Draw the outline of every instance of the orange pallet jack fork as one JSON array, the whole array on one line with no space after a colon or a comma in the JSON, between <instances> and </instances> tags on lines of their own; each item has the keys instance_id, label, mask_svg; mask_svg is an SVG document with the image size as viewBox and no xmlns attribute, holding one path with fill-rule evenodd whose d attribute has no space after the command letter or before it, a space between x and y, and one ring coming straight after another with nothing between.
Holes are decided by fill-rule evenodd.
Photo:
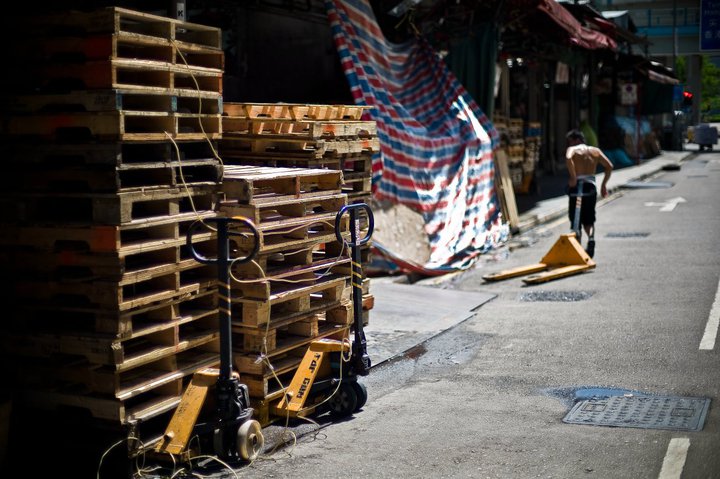
<instances>
[{"instance_id":1,"label":"orange pallet jack fork","mask_svg":"<svg viewBox=\"0 0 720 479\"><path fill-rule=\"evenodd\" d=\"M531 274L533 275L523 279L525 284L538 284L587 271L596 267L596 264L582 247L576 237L575 233L568 233L561 236L546 254L539 263L501 271L482 276L487 281L497 281Z\"/></svg>"},{"instance_id":2,"label":"orange pallet jack fork","mask_svg":"<svg viewBox=\"0 0 720 479\"><path fill-rule=\"evenodd\" d=\"M273 414L282 417L298 417L328 411L336 417L346 417L361 409L367 401L367 391L365 386L357 380L359 376L367 376L371 367L362 320L362 268L359 248L370 240L374 226L374 218L370 207L364 203L356 203L342 207L336 216L335 231L337 241L346 243L351 249L352 257L353 325L354 338L352 342L329 339L319 339L311 343L282 399L272 409ZM350 241L345 241L341 234L340 221L347 212L350 217ZM363 210L367 216L368 228L365 236L361 238L360 214ZM349 359L345 358L346 353L350 353Z\"/></svg>"}]
</instances>

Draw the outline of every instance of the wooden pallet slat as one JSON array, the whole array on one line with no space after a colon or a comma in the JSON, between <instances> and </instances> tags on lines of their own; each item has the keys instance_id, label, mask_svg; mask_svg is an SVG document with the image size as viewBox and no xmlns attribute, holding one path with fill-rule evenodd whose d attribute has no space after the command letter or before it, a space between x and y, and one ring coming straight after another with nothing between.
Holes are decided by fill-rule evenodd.
<instances>
[{"instance_id":1,"label":"wooden pallet slat","mask_svg":"<svg viewBox=\"0 0 720 479\"><path fill-rule=\"evenodd\" d=\"M342 173L335 170L321 170L298 168L280 168L227 165L224 171L222 190L228 198L243 204L255 205L275 203L285 200L297 200L301 198L317 197L341 193Z\"/></svg>"},{"instance_id":2,"label":"wooden pallet slat","mask_svg":"<svg viewBox=\"0 0 720 479\"><path fill-rule=\"evenodd\" d=\"M352 139L374 137L377 133L376 123L369 121L354 121L350 122L336 121L318 121L275 119L255 119L241 118L224 115L222 119L223 123L223 130L227 133L240 134L295 137L301 139L313 140L325 138L348 138Z\"/></svg>"}]
</instances>

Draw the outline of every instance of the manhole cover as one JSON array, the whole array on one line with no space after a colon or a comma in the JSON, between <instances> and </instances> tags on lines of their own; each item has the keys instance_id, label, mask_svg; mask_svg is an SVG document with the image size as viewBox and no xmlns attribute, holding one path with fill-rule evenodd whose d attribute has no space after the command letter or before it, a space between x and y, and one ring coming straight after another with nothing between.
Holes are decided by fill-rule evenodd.
<instances>
[{"instance_id":1,"label":"manhole cover","mask_svg":"<svg viewBox=\"0 0 720 479\"><path fill-rule=\"evenodd\" d=\"M625 395L602 398L593 398L577 402L563 420L564 423L617 427L624 427L654 429L664 429L684 431L700 431L703 427L710 403L710 399L706 398L650 396Z\"/></svg>"},{"instance_id":2,"label":"manhole cover","mask_svg":"<svg viewBox=\"0 0 720 479\"><path fill-rule=\"evenodd\" d=\"M533 291L535 292L524 293L520 295L520 300L528 302L550 301L567 302L582 301L591 297L593 293L585 291Z\"/></svg>"},{"instance_id":3,"label":"manhole cover","mask_svg":"<svg viewBox=\"0 0 720 479\"><path fill-rule=\"evenodd\" d=\"M643 237L647 237L651 234L648 232L611 232L606 234L606 237L611 238L626 238Z\"/></svg>"}]
</instances>

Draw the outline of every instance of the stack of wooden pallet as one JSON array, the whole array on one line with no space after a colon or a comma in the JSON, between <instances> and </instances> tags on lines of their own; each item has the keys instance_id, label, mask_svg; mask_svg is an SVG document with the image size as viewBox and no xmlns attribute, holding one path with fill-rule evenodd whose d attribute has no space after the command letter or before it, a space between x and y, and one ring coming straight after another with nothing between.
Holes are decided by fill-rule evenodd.
<instances>
[{"instance_id":1,"label":"stack of wooden pallet","mask_svg":"<svg viewBox=\"0 0 720 479\"><path fill-rule=\"evenodd\" d=\"M233 103L225 102L223 112L223 138L220 144L221 156L226 164L329 169L342 171L342 192L347 195L348 203L371 203L372 155L379 151L376 122L363 120L363 114L367 107L351 105L296 104L288 103ZM369 279L363 280L364 298L364 319L366 323L373 304ZM362 264L369 264L371 243L361 247ZM329 242L326 246L329 255L340 254L341 245Z\"/></svg>"},{"instance_id":2,"label":"stack of wooden pallet","mask_svg":"<svg viewBox=\"0 0 720 479\"><path fill-rule=\"evenodd\" d=\"M2 159L15 174L2 176L2 266L12 285L3 291L16 308L13 317L4 316L3 353L15 356L16 379L27 403L46 408L68 407L86 409L93 417L117 424L135 424L168 414L177 404L190 374L217 361L217 328L216 273L192 259L185 246L185 232L194 220L214 216L222 165L214 153L221 129L223 55L220 30L119 8L108 8L93 12L24 19L29 33L17 43L12 89L5 108L9 113L3 132L11 144ZM196 237L197 248L211 253L215 242L210 232Z\"/></svg>"},{"instance_id":3,"label":"stack of wooden pallet","mask_svg":"<svg viewBox=\"0 0 720 479\"><path fill-rule=\"evenodd\" d=\"M260 234L260 249L255 261L231 268L234 279L231 283L234 359L243 383L247 384L261 423L269 422L269 404L282 396L283 386L288 386L310 342L325 337L340 339L347 337L352 317L350 289L350 259L347 249L338 255L330 255L324 245L336 242L335 221L337 213L347 202L347 196L342 191L342 174L339 170L226 165L222 189L226 199L220 204L221 211L228 216L243 216L255 222ZM244 256L251 247L251 239L236 235L235 246L239 254ZM347 217L341 224L341 232L348 232Z\"/></svg>"}]
</instances>

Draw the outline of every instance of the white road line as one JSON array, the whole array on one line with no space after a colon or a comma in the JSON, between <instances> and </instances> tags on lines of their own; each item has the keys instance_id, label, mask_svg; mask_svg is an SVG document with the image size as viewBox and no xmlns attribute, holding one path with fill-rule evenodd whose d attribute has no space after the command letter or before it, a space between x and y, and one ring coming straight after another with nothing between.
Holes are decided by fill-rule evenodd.
<instances>
[{"instance_id":1,"label":"white road line","mask_svg":"<svg viewBox=\"0 0 720 479\"><path fill-rule=\"evenodd\" d=\"M658 479L680 479L684 466L690 444L689 438L672 438L669 444Z\"/></svg>"},{"instance_id":2,"label":"white road line","mask_svg":"<svg viewBox=\"0 0 720 479\"><path fill-rule=\"evenodd\" d=\"M699 350L713 350L715 345L716 338L720 324L720 281L719 283L715 298L710 313L703 336L700 343Z\"/></svg>"}]
</instances>

